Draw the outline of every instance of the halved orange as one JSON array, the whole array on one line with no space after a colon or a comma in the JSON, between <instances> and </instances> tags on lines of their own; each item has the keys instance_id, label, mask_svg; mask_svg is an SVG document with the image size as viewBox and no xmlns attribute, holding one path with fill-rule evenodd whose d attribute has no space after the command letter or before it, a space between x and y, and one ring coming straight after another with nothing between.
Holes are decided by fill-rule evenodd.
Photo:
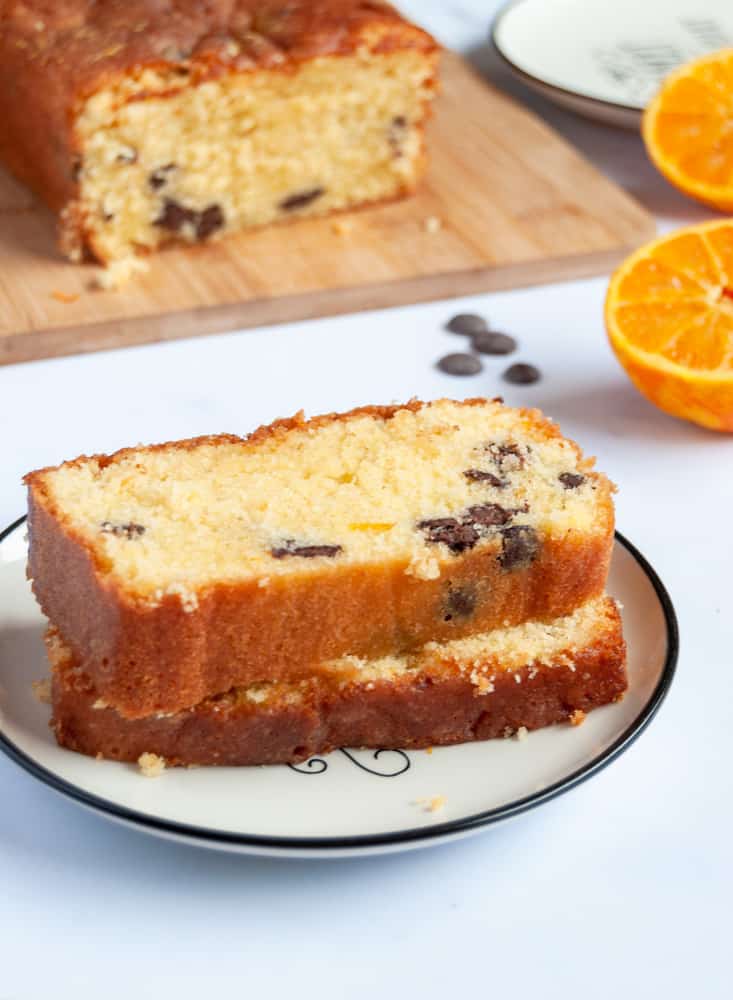
<instances>
[{"instance_id":1,"label":"halved orange","mask_svg":"<svg viewBox=\"0 0 733 1000\"><path fill-rule=\"evenodd\" d=\"M683 66L670 75L645 110L642 125L643 138L652 161L670 182L685 193L707 204L724 211L733 211L733 48L710 54Z\"/></svg>"},{"instance_id":2,"label":"halved orange","mask_svg":"<svg viewBox=\"0 0 733 1000\"><path fill-rule=\"evenodd\" d=\"M611 346L636 387L653 403L666 412L716 430L733 432L733 219L689 227L649 243L630 256L612 276L606 299L605 318Z\"/></svg>"}]
</instances>

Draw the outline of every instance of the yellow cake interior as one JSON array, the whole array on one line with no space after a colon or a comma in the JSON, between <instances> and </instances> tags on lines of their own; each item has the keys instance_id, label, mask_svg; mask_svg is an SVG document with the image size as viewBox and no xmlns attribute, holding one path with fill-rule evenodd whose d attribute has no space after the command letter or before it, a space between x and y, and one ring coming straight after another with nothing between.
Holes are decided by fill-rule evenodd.
<instances>
[{"instance_id":1,"label":"yellow cake interior","mask_svg":"<svg viewBox=\"0 0 733 1000\"><path fill-rule=\"evenodd\" d=\"M185 594L214 582L257 579L262 586L284 574L322 572L325 566L400 562L417 577L432 578L456 556L446 545L432 541L422 522L449 517L459 519L474 506L494 504L511 513L511 525L532 527L544 537L565 538L570 531L607 533L613 516L608 479L595 473L571 443L551 433L535 412L514 410L489 401L474 406L441 400L416 410L401 409L390 419L361 414L315 426L305 425L246 443L225 438L124 451L110 461L85 459L43 472L35 482L55 516L93 549L98 566L129 592L159 598L163 592ZM332 547L326 554L302 558L291 550L317 546ZM477 546L495 544L499 526L481 530ZM578 478L570 489L559 478L569 474ZM475 478L485 472L495 479Z\"/></svg>"},{"instance_id":2,"label":"yellow cake interior","mask_svg":"<svg viewBox=\"0 0 733 1000\"><path fill-rule=\"evenodd\" d=\"M422 126L434 85L436 55L413 49L376 55L366 47L349 56L315 58L293 67L234 72L192 85L184 69L163 72L150 69L114 82L88 99L75 123L79 155L80 208L96 254L104 261L123 258L140 248L152 248L173 238L196 242L236 230L301 216L321 214L395 196L413 187L424 165Z\"/></svg>"}]
</instances>

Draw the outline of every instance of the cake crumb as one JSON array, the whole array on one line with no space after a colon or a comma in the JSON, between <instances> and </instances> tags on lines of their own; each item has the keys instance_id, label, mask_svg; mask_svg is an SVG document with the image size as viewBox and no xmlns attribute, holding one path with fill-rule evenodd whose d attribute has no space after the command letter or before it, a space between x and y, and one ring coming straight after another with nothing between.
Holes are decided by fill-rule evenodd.
<instances>
[{"instance_id":1,"label":"cake crumb","mask_svg":"<svg viewBox=\"0 0 733 1000\"><path fill-rule=\"evenodd\" d=\"M107 709L109 706L107 702L100 698L97 698L91 707L95 710L100 710Z\"/></svg>"},{"instance_id":2,"label":"cake crumb","mask_svg":"<svg viewBox=\"0 0 733 1000\"><path fill-rule=\"evenodd\" d=\"M585 721L586 715L584 711L580 709L574 710L569 719L571 726L579 726Z\"/></svg>"},{"instance_id":3,"label":"cake crumb","mask_svg":"<svg viewBox=\"0 0 733 1000\"><path fill-rule=\"evenodd\" d=\"M433 752L433 747L427 747L424 751L428 754L432 754Z\"/></svg>"},{"instance_id":4,"label":"cake crumb","mask_svg":"<svg viewBox=\"0 0 733 1000\"><path fill-rule=\"evenodd\" d=\"M447 802L447 798L443 795L438 795L430 797L423 797L415 800L414 804L422 807L423 811L431 813L437 812L443 810Z\"/></svg>"},{"instance_id":5,"label":"cake crumb","mask_svg":"<svg viewBox=\"0 0 733 1000\"><path fill-rule=\"evenodd\" d=\"M134 256L128 256L112 262L105 268L98 271L95 277L94 287L103 290L114 290L118 289L128 282L136 274L142 274L149 271L149 265L143 260Z\"/></svg>"},{"instance_id":6,"label":"cake crumb","mask_svg":"<svg viewBox=\"0 0 733 1000\"><path fill-rule=\"evenodd\" d=\"M42 704L51 704L51 683L49 678L45 678L40 680L32 681L32 686L35 697Z\"/></svg>"},{"instance_id":7,"label":"cake crumb","mask_svg":"<svg viewBox=\"0 0 733 1000\"><path fill-rule=\"evenodd\" d=\"M442 220L436 216L430 216L425 219L424 226L426 233L433 234L442 230Z\"/></svg>"},{"instance_id":8,"label":"cake crumb","mask_svg":"<svg viewBox=\"0 0 733 1000\"><path fill-rule=\"evenodd\" d=\"M491 680L481 673L476 669L474 669L469 676L470 681L477 689L479 695L483 696L494 692L495 687Z\"/></svg>"},{"instance_id":9,"label":"cake crumb","mask_svg":"<svg viewBox=\"0 0 733 1000\"><path fill-rule=\"evenodd\" d=\"M334 234L342 236L342 235L346 235L353 230L353 221L346 219L335 219L331 224L331 229Z\"/></svg>"},{"instance_id":10,"label":"cake crumb","mask_svg":"<svg viewBox=\"0 0 733 1000\"><path fill-rule=\"evenodd\" d=\"M151 778L159 777L164 771L166 767L165 759L153 753L143 753L138 759L138 764L141 774L146 777Z\"/></svg>"},{"instance_id":11,"label":"cake crumb","mask_svg":"<svg viewBox=\"0 0 733 1000\"><path fill-rule=\"evenodd\" d=\"M435 557L426 553L423 553L413 558L405 570L406 575L409 575L421 580L428 580L437 579L440 575L440 566L438 561Z\"/></svg>"},{"instance_id":12,"label":"cake crumb","mask_svg":"<svg viewBox=\"0 0 733 1000\"><path fill-rule=\"evenodd\" d=\"M524 726L519 726L515 734L516 741L523 741L527 739L528 733L528 729Z\"/></svg>"},{"instance_id":13,"label":"cake crumb","mask_svg":"<svg viewBox=\"0 0 733 1000\"><path fill-rule=\"evenodd\" d=\"M51 297L57 301L64 304L70 304L76 302L81 297L77 294L69 293L57 289L54 289L51 293Z\"/></svg>"}]
</instances>

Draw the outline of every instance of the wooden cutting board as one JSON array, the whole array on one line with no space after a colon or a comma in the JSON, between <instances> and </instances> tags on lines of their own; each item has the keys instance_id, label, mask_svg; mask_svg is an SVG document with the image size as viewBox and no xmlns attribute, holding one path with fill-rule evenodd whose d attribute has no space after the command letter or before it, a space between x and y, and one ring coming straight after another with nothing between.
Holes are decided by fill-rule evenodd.
<instances>
[{"instance_id":1,"label":"wooden cutting board","mask_svg":"<svg viewBox=\"0 0 733 1000\"><path fill-rule=\"evenodd\" d=\"M350 214L345 228L332 219L299 222L238 236L209 246L169 250L151 258L151 271L117 291L94 290L94 268L69 264L56 253L54 219L32 196L0 170L0 363L10 363L441 298L602 273L655 232L653 220L636 202L593 168L537 118L485 83L457 55L445 54L442 92L430 130L431 168L418 195L406 201Z\"/></svg>"}]
</instances>

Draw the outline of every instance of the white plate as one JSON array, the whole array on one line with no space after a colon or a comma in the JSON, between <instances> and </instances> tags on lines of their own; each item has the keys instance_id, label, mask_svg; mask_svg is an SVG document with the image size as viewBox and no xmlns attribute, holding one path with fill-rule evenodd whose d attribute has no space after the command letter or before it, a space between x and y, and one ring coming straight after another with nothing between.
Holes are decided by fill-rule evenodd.
<instances>
[{"instance_id":1,"label":"white plate","mask_svg":"<svg viewBox=\"0 0 733 1000\"><path fill-rule=\"evenodd\" d=\"M733 2L727 0L536 0L514 0L497 15L491 34L498 53L524 82L553 101L589 117L630 128L638 128L642 111L666 75L678 66L711 50L733 46Z\"/></svg>"},{"instance_id":2,"label":"white plate","mask_svg":"<svg viewBox=\"0 0 733 1000\"><path fill-rule=\"evenodd\" d=\"M464 836L541 804L596 773L624 750L650 722L668 690L674 672L678 643L675 615L667 593L651 567L629 543L617 535L608 590L621 601L629 653L630 690L622 702L593 711L581 727L561 725L532 733L522 742L512 739L423 751L341 751L292 767L170 769L154 780L142 777L135 766L91 759L57 747L48 728L49 708L34 697L31 682L47 674L42 638L45 624L25 578L26 545L25 526L22 520L0 536L0 748L29 773L66 796L110 818L153 833L211 847L248 853L286 856L329 857L401 850ZM435 812L426 811L424 801L444 795L445 807Z\"/></svg>"}]
</instances>

